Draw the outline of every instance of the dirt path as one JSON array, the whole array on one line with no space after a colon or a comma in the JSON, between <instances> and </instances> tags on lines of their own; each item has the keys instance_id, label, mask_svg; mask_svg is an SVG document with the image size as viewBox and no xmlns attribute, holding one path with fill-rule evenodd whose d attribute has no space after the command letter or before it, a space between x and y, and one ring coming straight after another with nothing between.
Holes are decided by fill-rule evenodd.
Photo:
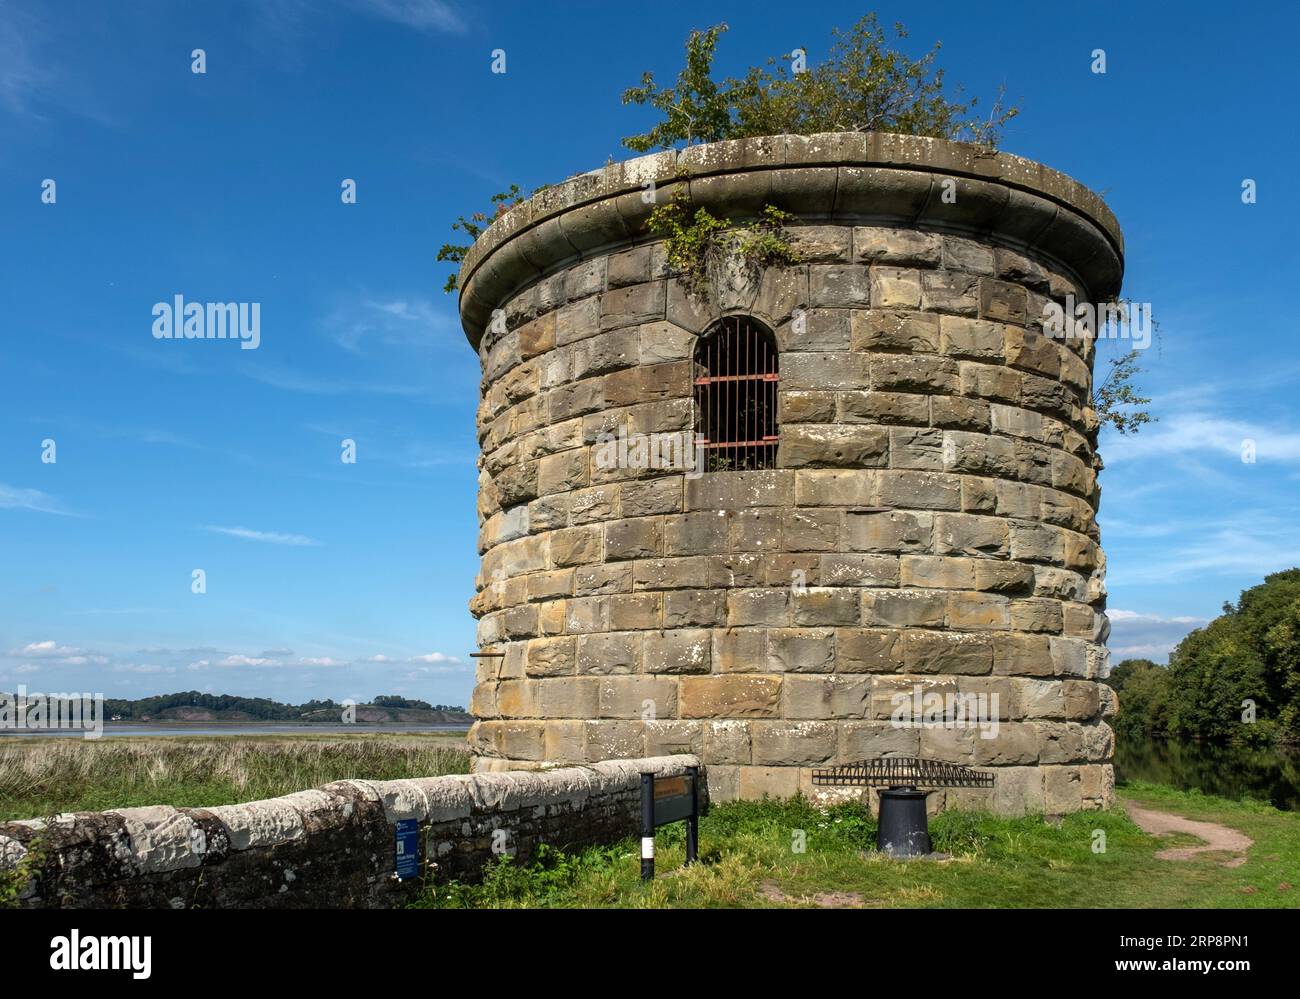
<instances>
[{"instance_id":1,"label":"dirt path","mask_svg":"<svg viewBox=\"0 0 1300 999\"><path fill-rule=\"evenodd\" d=\"M771 879L761 882L760 893L768 900L778 904L797 903L809 901L820 908L861 908L865 903L863 896L854 892L819 892L808 898L795 898L787 894Z\"/></svg>"},{"instance_id":2,"label":"dirt path","mask_svg":"<svg viewBox=\"0 0 1300 999\"><path fill-rule=\"evenodd\" d=\"M1169 860L1187 860L1198 854L1210 852L1229 852L1235 855L1220 865L1229 868L1238 867L1246 862L1246 850L1255 842L1241 832L1216 823L1191 820L1183 817L1146 808L1128 800L1122 800L1122 804L1131 819L1144 831L1156 836L1182 833L1194 836L1204 841L1206 846L1163 849L1155 854L1155 858Z\"/></svg>"}]
</instances>

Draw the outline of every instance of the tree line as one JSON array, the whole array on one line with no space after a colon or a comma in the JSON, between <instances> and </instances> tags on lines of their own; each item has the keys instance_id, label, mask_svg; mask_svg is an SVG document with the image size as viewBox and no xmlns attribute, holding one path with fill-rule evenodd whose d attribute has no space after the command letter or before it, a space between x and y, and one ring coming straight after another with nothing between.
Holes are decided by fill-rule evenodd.
<instances>
[{"instance_id":1,"label":"tree line","mask_svg":"<svg viewBox=\"0 0 1300 999\"><path fill-rule=\"evenodd\" d=\"M258 720L277 721L297 720L321 711L344 711L345 705L332 699L308 701L300 705L288 704L265 698L255 698L189 691L154 696L138 699L105 698L104 709L106 716L135 720L154 717L171 708L191 707L219 712L241 713ZM407 698L395 695L377 695L368 705L378 707L465 713L460 705L431 704L427 701Z\"/></svg>"},{"instance_id":2,"label":"tree line","mask_svg":"<svg viewBox=\"0 0 1300 999\"><path fill-rule=\"evenodd\" d=\"M1112 723L1118 735L1187 739L1250 745L1300 745L1300 567L1266 576L1264 582L1242 592L1237 603L1224 603L1222 614L1202 628L1192 631L1170 655L1168 667L1145 659L1127 659L1117 664L1107 681L1119 694L1120 711Z\"/></svg>"}]
</instances>

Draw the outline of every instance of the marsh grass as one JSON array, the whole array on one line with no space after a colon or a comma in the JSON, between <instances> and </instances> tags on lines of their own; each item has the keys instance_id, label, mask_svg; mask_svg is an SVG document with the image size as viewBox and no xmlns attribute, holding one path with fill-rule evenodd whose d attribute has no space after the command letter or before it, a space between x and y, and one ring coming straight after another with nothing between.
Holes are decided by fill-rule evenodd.
<instances>
[{"instance_id":1,"label":"marsh grass","mask_svg":"<svg viewBox=\"0 0 1300 999\"><path fill-rule=\"evenodd\" d=\"M347 778L390 779L468 772L468 758L462 739L444 736L388 736L377 734L313 739L301 737L125 738L16 740L0 744L0 821L43 816L66 811L88 811L153 804L193 807L229 804L272 797Z\"/></svg>"}]
</instances>

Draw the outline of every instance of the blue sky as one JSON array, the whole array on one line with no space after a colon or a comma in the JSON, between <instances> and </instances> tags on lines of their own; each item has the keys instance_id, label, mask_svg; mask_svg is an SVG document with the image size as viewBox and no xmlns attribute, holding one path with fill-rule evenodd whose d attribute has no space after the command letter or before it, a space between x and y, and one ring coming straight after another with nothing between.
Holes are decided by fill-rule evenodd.
<instances>
[{"instance_id":1,"label":"blue sky","mask_svg":"<svg viewBox=\"0 0 1300 999\"><path fill-rule=\"evenodd\" d=\"M429 0L295 0L43 4L0 0L0 685L130 696L193 688L293 700L400 693L446 703L468 701L474 629L467 608L476 569L474 426L478 372L434 258L453 218L514 181L528 189L627 155L619 138L648 126L648 111L620 106L618 96L646 68L671 77L688 30L728 21L717 64L725 74L801 45L814 63L825 55L831 25L847 26L867 8L851 4L467 4ZM1107 197L1128 239L1126 298L1151 303L1163 334L1141 376L1161 421L1130 441L1105 436L1102 515L1116 653L1155 656L1265 573L1300 564L1300 433L1294 424L1300 365L1289 293L1296 285L1295 116L1286 112L1298 16L1293 5L1180 6L1003 4L995 18L977 4L879 5L882 21L905 20L914 53L940 38L949 78L984 96L1001 84L1022 109L1002 147L1060 168ZM260 302L261 343L154 340L152 308L180 293L191 301ZM491 50L506 50L507 73L490 73ZM343 179L357 181L357 204L340 203ZM1243 179L1257 181L1258 204L1241 203ZM1106 50L1107 74L1090 72L1093 49ZM207 73L191 73L192 49L206 50ZM356 464L340 461L343 438L357 442ZM44 179L56 180L57 203L41 203ZM191 593L193 569L205 570L207 593ZM1240 461L1245 438L1256 442L1256 463ZM44 440L55 440L57 462L41 462Z\"/></svg>"}]
</instances>

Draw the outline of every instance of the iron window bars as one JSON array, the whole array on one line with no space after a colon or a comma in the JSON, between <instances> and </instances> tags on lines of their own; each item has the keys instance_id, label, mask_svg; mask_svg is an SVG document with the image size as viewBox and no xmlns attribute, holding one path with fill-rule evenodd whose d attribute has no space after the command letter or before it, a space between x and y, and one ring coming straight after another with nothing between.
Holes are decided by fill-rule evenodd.
<instances>
[{"instance_id":1,"label":"iron window bars","mask_svg":"<svg viewBox=\"0 0 1300 999\"><path fill-rule=\"evenodd\" d=\"M773 334L747 316L724 317L696 346L694 382L696 444L705 449L704 471L754 470L775 467L778 436L777 415L778 358Z\"/></svg>"}]
</instances>

